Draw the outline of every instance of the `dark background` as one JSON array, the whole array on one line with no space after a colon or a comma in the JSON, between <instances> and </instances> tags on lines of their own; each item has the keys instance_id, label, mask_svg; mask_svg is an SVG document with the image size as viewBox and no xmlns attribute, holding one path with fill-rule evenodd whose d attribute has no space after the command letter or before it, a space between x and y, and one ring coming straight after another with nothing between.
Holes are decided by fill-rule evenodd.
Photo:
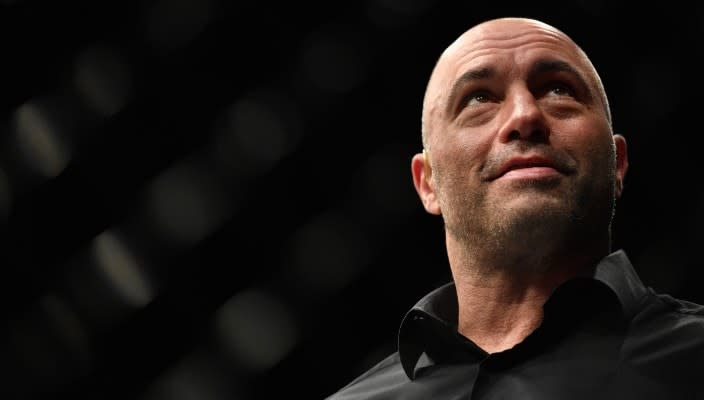
<instances>
[{"instance_id":1,"label":"dark background","mask_svg":"<svg viewBox=\"0 0 704 400\"><path fill-rule=\"evenodd\" d=\"M653 8L608 2L464 2L372 0L345 3L241 2L219 0L93 1L0 0L2 132L0 151L1 285L0 387L4 399L269 399L286 397L322 400L393 350L397 328L405 311L429 290L449 279L440 220L425 213L412 188L409 158L420 149L420 107L426 81L439 53L470 25L492 16L535 16L562 29L584 47L601 74L612 103L615 129L628 139L631 166L613 230L615 245L626 249L646 285L692 301L704 302L702 263L696 255L702 239L701 137L704 12L693 3L668 2Z\"/></svg>"}]
</instances>

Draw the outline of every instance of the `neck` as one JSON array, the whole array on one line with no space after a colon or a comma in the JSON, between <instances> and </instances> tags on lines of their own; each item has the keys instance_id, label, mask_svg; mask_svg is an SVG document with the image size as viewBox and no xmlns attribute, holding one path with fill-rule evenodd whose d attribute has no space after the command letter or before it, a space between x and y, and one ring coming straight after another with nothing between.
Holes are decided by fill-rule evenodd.
<instances>
[{"instance_id":1,"label":"neck","mask_svg":"<svg viewBox=\"0 0 704 400\"><path fill-rule=\"evenodd\" d=\"M541 324L543 317L543 305L557 287L580 272L585 267L596 262L607 253L602 251L585 253L563 252L539 252L537 248L527 254L511 254L507 249L499 254L488 254L482 249L470 249L448 239L448 254L453 276L456 286L459 306L458 331L489 353L499 352L510 348L521 342Z\"/></svg>"}]
</instances>

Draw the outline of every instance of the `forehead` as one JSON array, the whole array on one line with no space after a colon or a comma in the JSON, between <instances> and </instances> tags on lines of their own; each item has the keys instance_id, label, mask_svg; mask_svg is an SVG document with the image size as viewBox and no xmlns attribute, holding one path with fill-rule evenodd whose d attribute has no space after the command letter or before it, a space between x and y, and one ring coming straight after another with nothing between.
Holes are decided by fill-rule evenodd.
<instances>
[{"instance_id":1,"label":"forehead","mask_svg":"<svg viewBox=\"0 0 704 400\"><path fill-rule=\"evenodd\" d=\"M544 62L561 64L575 72L586 85L591 94L599 98L607 118L610 123L610 113L608 109L608 101L597 72L584 52L566 34L551 26L535 20L520 18L504 18L483 23L472 28L463 34L444 51L438 59L429 79L423 101L422 122L423 141L431 140L435 124L442 120L450 100L454 85L460 81L462 76L473 71L485 69L495 71L500 79L506 78L507 73L524 73Z\"/></svg>"},{"instance_id":2,"label":"forehead","mask_svg":"<svg viewBox=\"0 0 704 400\"><path fill-rule=\"evenodd\" d=\"M469 69L485 64L495 66L528 67L531 63L540 58L560 59L572 65L586 75L590 75L588 62L576 44L563 33L550 26L538 22L509 19L489 22L480 25L466 32L445 50L440 59L437 71L441 81L450 82Z\"/></svg>"}]
</instances>

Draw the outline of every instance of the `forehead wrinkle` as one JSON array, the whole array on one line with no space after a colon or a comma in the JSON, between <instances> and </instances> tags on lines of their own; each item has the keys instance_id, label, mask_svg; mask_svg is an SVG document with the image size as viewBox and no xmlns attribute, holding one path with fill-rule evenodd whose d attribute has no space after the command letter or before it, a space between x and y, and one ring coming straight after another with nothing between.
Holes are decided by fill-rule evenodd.
<instances>
[{"instance_id":1,"label":"forehead wrinkle","mask_svg":"<svg viewBox=\"0 0 704 400\"><path fill-rule=\"evenodd\" d=\"M475 58L494 53L501 50L512 50L520 48L526 45L537 46L542 42L547 47L567 45L576 53L577 46L570 38L560 31L530 24L521 29L516 28L511 33L503 32L496 32L486 27L476 27L466 32L445 49L440 58L440 62L462 62L465 57Z\"/></svg>"}]
</instances>

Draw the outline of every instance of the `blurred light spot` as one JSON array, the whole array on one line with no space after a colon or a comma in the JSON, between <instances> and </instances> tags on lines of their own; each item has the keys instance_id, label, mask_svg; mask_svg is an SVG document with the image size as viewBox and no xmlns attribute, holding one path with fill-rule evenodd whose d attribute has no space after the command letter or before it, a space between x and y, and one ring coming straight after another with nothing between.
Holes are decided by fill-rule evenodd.
<instances>
[{"instance_id":1,"label":"blurred light spot","mask_svg":"<svg viewBox=\"0 0 704 400\"><path fill-rule=\"evenodd\" d=\"M223 113L215 135L213 146L214 155L226 168L239 174L248 176L257 175L268 170L278 164L281 159L295 148L300 138L300 115L295 111L294 102L281 93L262 89L248 94L227 108Z\"/></svg>"},{"instance_id":2,"label":"blurred light spot","mask_svg":"<svg viewBox=\"0 0 704 400\"><path fill-rule=\"evenodd\" d=\"M49 118L45 110L30 101L19 107L14 114L14 137L19 152L23 158L35 172L46 178L57 176L66 166L70 158L69 148L60 136L60 132Z\"/></svg>"},{"instance_id":3,"label":"blurred light spot","mask_svg":"<svg viewBox=\"0 0 704 400\"><path fill-rule=\"evenodd\" d=\"M144 278L137 273L137 278L126 278L120 274L126 275L134 272L120 271L119 265L125 261L100 260L99 258L107 258L111 252L108 248L110 244L98 245L100 241L96 239L67 264L67 293L81 318L93 328L104 329L109 329L130 315L134 313L139 305L144 305L147 293L143 288L148 286L143 282L138 281ZM136 280L142 288L136 290L132 288L124 288L128 283L130 279ZM107 266L101 265L107 262Z\"/></svg>"},{"instance_id":4,"label":"blurred light spot","mask_svg":"<svg viewBox=\"0 0 704 400\"><path fill-rule=\"evenodd\" d=\"M293 264L289 270L296 275L291 281L297 285L302 285L302 291L314 290L320 292L327 292L340 289L354 279L368 263L369 253L368 244L358 226L339 215L327 214L310 220L292 236L288 245L291 254L289 258Z\"/></svg>"},{"instance_id":5,"label":"blurred light spot","mask_svg":"<svg viewBox=\"0 0 704 400\"><path fill-rule=\"evenodd\" d=\"M273 367L293 348L298 339L298 334L295 322L291 312L283 302L270 293L256 289L250 289L235 295L224 304L217 312L215 323L217 336L227 352L244 367L257 372Z\"/></svg>"},{"instance_id":6,"label":"blurred light spot","mask_svg":"<svg viewBox=\"0 0 704 400\"><path fill-rule=\"evenodd\" d=\"M156 379L144 393L140 400L229 400L233 399L242 400L247 399L236 386L234 377L227 374L227 370L209 355L199 351L189 355L171 367L161 376Z\"/></svg>"},{"instance_id":7,"label":"blurred light spot","mask_svg":"<svg viewBox=\"0 0 704 400\"><path fill-rule=\"evenodd\" d=\"M113 50L105 47L95 47L86 49L78 55L75 61L74 83L78 92L82 97L87 105L103 116L112 116L124 107L130 94L131 86L131 74L123 58Z\"/></svg>"},{"instance_id":8,"label":"blurred light spot","mask_svg":"<svg viewBox=\"0 0 704 400\"><path fill-rule=\"evenodd\" d=\"M9 215L10 209L12 205L12 193L10 185L9 179L4 169L0 168L0 218L4 219Z\"/></svg>"},{"instance_id":9,"label":"blurred light spot","mask_svg":"<svg viewBox=\"0 0 704 400\"><path fill-rule=\"evenodd\" d=\"M377 153L368 159L363 166L363 175L365 179L365 192L361 197L374 201L374 205L382 208L378 211L383 214L407 214L416 210L419 203L412 186L410 166L410 158L406 159L393 155Z\"/></svg>"},{"instance_id":10,"label":"blurred light spot","mask_svg":"<svg viewBox=\"0 0 704 400\"><path fill-rule=\"evenodd\" d=\"M378 25L386 27L396 27L406 25L417 20L419 16L430 8L436 2L433 0L419 0L415 1L391 0L374 0L369 3L368 10L369 18Z\"/></svg>"},{"instance_id":11,"label":"blurred light spot","mask_svg":"<svg viewBox=\"0 0 704 400\"><path fill-rule=\"evenodd\" d=\"M207 236L222 223L230 211L231 207L222 188L213 175L195 163L183 162L169 168L158 176L151 184L148 191L148 204L149 214L158 229L166 238L175 242L180 245L191 245Z\"/></svg>"},{"instance_id":12,"label":"blurred light spot","mask_svg":"<svg viewBox=\"0 0 704 400\"><path fill-rule=\"evenodd\" d=\"M348 28L340 26L332 26L320 30L311 36L304 44L302 51L302 68L307 79L320 89L339 94L346 93L362 84L367 79L369 72L370 56L369 51L372 47L366 38L361 35L358 27L354 28Z\"/></svg>"},{"instance_id":13,"label":"blurred light spot","mask_svg":"<svg viewBox=\"0 0 704 400\"><path fill-rule=\"evenodd\" d=\"M171 49L183 46L190 42L203 31L210 21L212 12L212 3L208 0L157 0L153 5L147 16L147 40L158 47Z\"/></svg>"},{"instance_id":14,"label":"blurred light spot","mask_svg":"<svg viewBox=\"0 0 704 400\"><path fill-rule=\"evenodd\" d=\"M139 308L150 302L155 295L152 287L136 259L119 239L112 232L106 231L96 237L93 241L92 248L97 267L106 277L123 302L132 307Z\"/></svg>"}]
</instances>

